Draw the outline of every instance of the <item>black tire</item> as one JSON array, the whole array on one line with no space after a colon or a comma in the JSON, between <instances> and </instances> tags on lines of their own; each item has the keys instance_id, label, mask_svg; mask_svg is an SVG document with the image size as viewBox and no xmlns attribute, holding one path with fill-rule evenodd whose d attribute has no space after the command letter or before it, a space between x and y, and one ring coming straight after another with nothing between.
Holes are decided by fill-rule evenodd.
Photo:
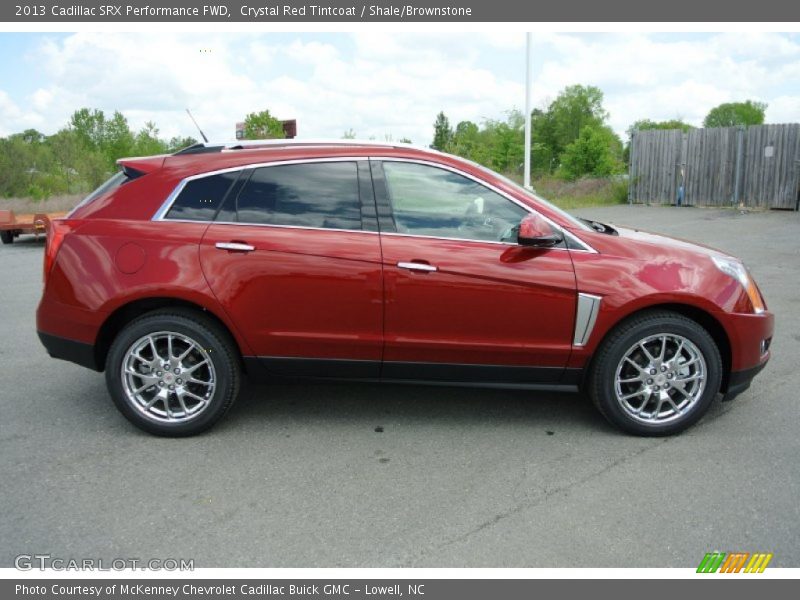
<instances>
[{"instance_id":1,"label":"black tire","mask_svg":"<svg viewBox=\"0 0 800 600\"><path fill-rule=\"evenodd\" d=\"M608 421L624 431L641 436L663 436L679 433L697 422L707 411L720 388L723 371L723 365L719 350L710 334L695 321L673 312L660 310L644 312L625 321L616 327L603 342L596 353L587 381L586 391L599 410ZM682 385L698 392L696 398L678 412L668 400L664 413L672 413L661 422L657 419L647 423L647 408L643 415L636 416L636 410L627 409L622 399L618 398L616 378L618 367L628 369L628 374L620 380L632 375L647 378L651 370L634 367L623 361L630 351L640 352L642 362L633 360L642 367L649 358L635 347L639 341L662 335L677 336L669 339L676 347L680 338L690 341L705 361L704 387L691 388L692 383ZM674 400L675 404L689 400L675 389L677 380L664 381L647 379L657 385L661 383L671 387L662 387ZM651 393L635 396L636 400L646 403L650 415L660 412L655 407L658 396ZM619 384L624 395L645 388L645 382ZM657 349L660 342L652 339L650 348ZM668 369L666 376L684 377Z\"/></svg>"},{"instance_id":2,"label":"black tire","mask_svg":"<svg viewBox=\"0 0 800 600\"><path fill-rule=\"evenodd\" d=\"M14 240L14 235L12 231L8 230L0 230L0 241L2 241L2 244L12 244Z\"/></svg>"},{"instance_id":3,"label":"black tire","mask_svg":"<svg viewBox=\"0 0 800 600\"><path fill-rule=\"evenodd\" d=\"M129 323L115 338L108 353L105 372L108 389L116 406L129 421L144 431L155 435L173 437L191 436L208 430L229 410L238 396L241 377L241 369L235 344L228 333L216 323L198 312L180 309L156 311L145 315ZM165 332L177 334L196 343L200 348L194 352L203 352L214 368L205 367L214 386L203 408L189 418L170 422L137 405L135 399L129 397L122 369L129 352L141 338L159 332ZM156 385L167 387L163 380L148 389L157 392ZM177 395L172 395L169 403L177 402ZM172 373L167 372L166 376L172 379ZM166 353L163 349L159 356ZM164 393L170 395L165 388Z\"/></svg>"}]
</instances>

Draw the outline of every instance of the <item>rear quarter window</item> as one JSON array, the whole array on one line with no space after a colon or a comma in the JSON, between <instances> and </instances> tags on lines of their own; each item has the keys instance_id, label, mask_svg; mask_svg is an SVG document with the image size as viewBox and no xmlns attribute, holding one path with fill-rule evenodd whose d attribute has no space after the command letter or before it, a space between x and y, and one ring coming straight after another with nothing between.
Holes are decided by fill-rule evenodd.
<instances>
[{"instance_id":1,"label":"rear quarter window","mask_svg":"<svg viewBox=\"0 0 800 600\"><path fill-rule=\"evenodd\" d=\"M201 177L187 181L178 194L174 202L164 218L168 219L199 221L213 221L217 211L240 172L236 171Z\"/></svg>"}]
</instances>

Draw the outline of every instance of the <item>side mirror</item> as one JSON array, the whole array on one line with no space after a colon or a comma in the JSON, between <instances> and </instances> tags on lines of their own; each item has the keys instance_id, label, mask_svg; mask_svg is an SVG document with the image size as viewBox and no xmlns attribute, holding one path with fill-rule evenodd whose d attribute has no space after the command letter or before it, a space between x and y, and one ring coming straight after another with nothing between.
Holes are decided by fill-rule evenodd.
<instances>
[{"instance_id":1,"label":"side mirror","mask_svg":"<svg viewBox=\"0 0 800 600\"><path fill-rule=\"evenodd\" d=\"M563 241L562 235L549 224L544 218L537 214L532 213L525 216L520 223L518 233L518 244L524 246L546 248L554 246Z\"/></svg>"}]
</instances>

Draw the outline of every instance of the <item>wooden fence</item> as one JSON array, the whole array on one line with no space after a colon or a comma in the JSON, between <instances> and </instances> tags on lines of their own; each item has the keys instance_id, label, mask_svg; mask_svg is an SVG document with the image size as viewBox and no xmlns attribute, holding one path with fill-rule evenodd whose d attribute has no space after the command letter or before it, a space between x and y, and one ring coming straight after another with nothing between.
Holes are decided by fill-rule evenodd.
<instances>
[{"instance_id":1,"label":"wooden fence","mask_svg":"<svg viewBox=\"0 0 800 600\"><path fill-rule=\"evenodd\" d=\"M682 203L688 205L723 206L747 206L798 210L800 206L800 123L743 127L692 129L685 133L680 130L648 130L635 132L631 143L629 200L633 202L675 204L682 190Z\"/></svg>"}]
</instances>

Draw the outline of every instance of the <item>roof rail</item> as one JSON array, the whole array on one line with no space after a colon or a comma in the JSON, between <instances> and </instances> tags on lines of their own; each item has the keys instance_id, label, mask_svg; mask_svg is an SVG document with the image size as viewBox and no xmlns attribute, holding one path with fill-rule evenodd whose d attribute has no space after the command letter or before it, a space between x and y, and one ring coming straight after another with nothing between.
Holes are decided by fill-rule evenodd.
<instances>
[{"instance_id":1,"label":"roof rail","mask_svg":"<svg viewBox=\"0 0 800 600\"><path fill-rule=\"evenodd\" d=\"M175 155L194 154L251 149L294 146L298 147L309 146L364 146L410 148L423 149L430 152L436 151L418 145L389 141L382 142L374 140L367 140L320 138L238 140L227 142L200 142L176 152Z\"/></svg>"}]
</instances>

